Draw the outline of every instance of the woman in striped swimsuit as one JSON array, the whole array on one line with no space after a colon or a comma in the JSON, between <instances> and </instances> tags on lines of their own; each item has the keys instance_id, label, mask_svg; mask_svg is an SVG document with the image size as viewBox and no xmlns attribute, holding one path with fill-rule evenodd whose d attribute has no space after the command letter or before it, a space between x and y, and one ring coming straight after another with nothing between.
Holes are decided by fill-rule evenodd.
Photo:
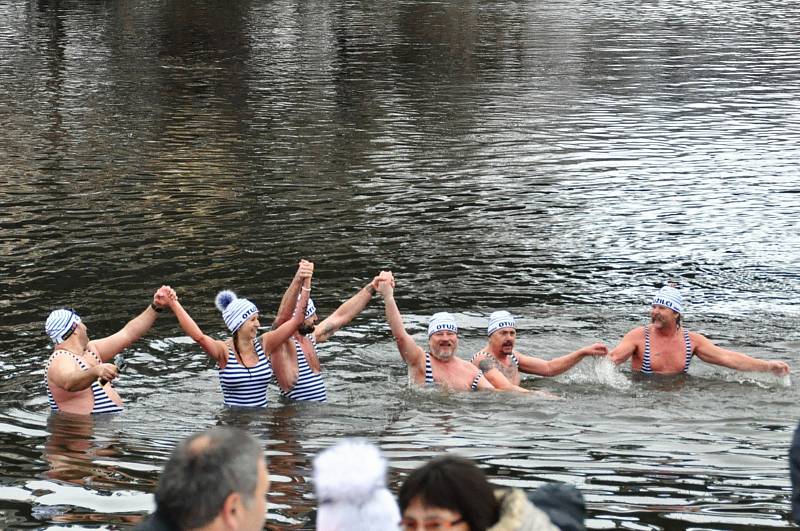
<instances>
[{"instance_id":1,"label":"woman in striped swimsuit","mask_svg":"<svg viewBox=\"0 0 800 531\"><path fill-rule=\"evenodd\" d=\"M223 291L218 294L215 302L233 336L225 341L214 339L204 334L194 321L175 298L170 305L184 331L207 352L209 356L217 362L224 404L233 407L267 407L267 385L274 377L269 353L289 338L303 320L303 312L310 290L311 276L309 272L303 279L304 288L295 308L295 312L291 319L276 329L258 336L257 332L260 325L257 307L249 300L237 297L232 291Z\"/></svg>"}]
</instances>

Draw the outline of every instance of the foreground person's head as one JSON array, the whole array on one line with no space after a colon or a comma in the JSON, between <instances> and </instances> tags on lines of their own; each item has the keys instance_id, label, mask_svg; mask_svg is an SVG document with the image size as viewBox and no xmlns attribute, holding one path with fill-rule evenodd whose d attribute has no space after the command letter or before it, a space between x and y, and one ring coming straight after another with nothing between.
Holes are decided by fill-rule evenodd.
<instances>
[{"instance_id":1,"label":"foreground person's head","mask_svg":"<svg viewBox=\"0 0 800 531\"><path fill-rule=\"evenodd\" d=\"M379 452L378 448L368 442L359 440L346 440L320 453L314 461L314 487L318 502L316 529L320 531L396 531L400 515L396 502L386 486L386 461Z\"/></svg>"},{"instance_id":2,"label":"foreground person's head","mask_svg":"<svg viewBox=\"0 0 800 531\"><path fill-rule=\"evenodd\" d=\"M226 427L218 427L194 435L180 443L173 452L161 475L156 493L157 513L181 529L231 529L253 531L262 529L266 516L266 497L269 487L269 480L263 451L257 440L250 434L238 429Z\"/></svg>"},{"instance_id":3,"label":"foreground person's head","mask_svg":"<svg viewBox=\"0 0 800 531\"><path fill-rule=\"evenodd\" d=\"M435 458L409 474L399 491L398 501L402 515L401 530L413 530L434 527L438 524L443 529L449 529L453 531L483 531L497 522L499 515L499 507L492 488L485 475L474 463L464 458L453 456L443 456Z\"/></svg>"}]
</instances>

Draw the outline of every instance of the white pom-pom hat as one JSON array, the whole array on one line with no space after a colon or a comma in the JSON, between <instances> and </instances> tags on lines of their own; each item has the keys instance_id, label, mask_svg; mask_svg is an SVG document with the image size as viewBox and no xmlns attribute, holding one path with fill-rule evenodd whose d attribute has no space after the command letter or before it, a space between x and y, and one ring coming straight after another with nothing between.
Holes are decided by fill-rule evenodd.
<instances>
[{"instance_id":1,"label":"white pom-pom hat","mask_svg":"<svg viewBox=\"0 0 800 531\"><path fill-rule=\"evenodd\" d=\"M258 310L254 303L244 298L238 298L234 292L229 290L224 290L219 292L215 298L215 305L222 313L224 322L231 332L236 332L247 319L258 313Z\"/></svg>"}]
</instances>

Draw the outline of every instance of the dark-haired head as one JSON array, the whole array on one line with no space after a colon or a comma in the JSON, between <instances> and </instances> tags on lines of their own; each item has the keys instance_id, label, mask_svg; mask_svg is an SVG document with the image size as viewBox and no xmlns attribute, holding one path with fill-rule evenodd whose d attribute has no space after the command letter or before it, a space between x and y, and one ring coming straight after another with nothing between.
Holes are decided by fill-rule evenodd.
<instances>
[{"instance_id":1,"label":"dark-haired head","mask_svg":"<svg viewBox=\"0 0 800 531\"><path fill-rule=\"evenodd\" d=\"M468 525L470 531L483 531L497 522L499 515L499 506L491 486L482 470L470 460L455 456L443 456L435 458L409 474L399 491L398 500L401 512L405 519L407 508L418 498L420 503L426 507L446 509L460 515L463 522Z\"/></svg>"}]
</instances>

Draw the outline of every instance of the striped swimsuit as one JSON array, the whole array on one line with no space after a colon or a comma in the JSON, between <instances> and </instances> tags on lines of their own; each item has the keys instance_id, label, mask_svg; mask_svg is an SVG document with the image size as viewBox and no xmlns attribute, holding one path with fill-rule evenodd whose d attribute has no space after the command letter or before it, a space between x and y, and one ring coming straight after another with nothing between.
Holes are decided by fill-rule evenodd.
<instances>
[{"instance_id":1,"label":"striped swimsuit","mask_svg":"<svg viewBox=\"0 0 800 531\"><path fill-rule=\"evenodd\" d=\"M645 350L643 356L642 365L640 372L644 374L653 374L650 359L650 343L649 326L644 326L645 342ZM693 355L691 344L688 331L685 329L683 330L685 349L685 363L682 373L688 373L689 368Z\"/></svg>"},{"instance_id":2,"label":"striped swimsuit","mask_svg":"<svg viewBox=\"0 0 800 531\"><path fill-rule=\"evenodd\" d=\"M433 372L432 367L430 353L426 351L425 356L425 385L435 385L436 383L433 376ZM470 388L471 391L476 391L481 377L483 377L483 372L479 370L472 382Z\"/></svg>"},{"instance_id":3,"label":"striped swimsuit","mask_svg":"<svg viewBox=\"0 0 800 531\"><path fill-rule=\"evenodd\" d=\"M219 370L219 377L225 405L235 407L267 407L267 387L273 376L273 372L270 360L266 358L260 339L256 338L253 343L259 360L256 365L249 368L239 363L233 350L229 349L226 367Z\"/></svg>"},{"instance_id":4,"label":"striped swimsuit","mask_svg":"<svg viewBox=\"0 0 800 531\"><path fill-rule=\"evenodd\" d=\"M113 402L98 381L94 381L90 387L93 397L93 406L91 414L110 413L114 413L123 411L122 407ZM90 369L82 360L70 351L62 350L56 350L48 360L45 370L46 375L53 359L60 354L68 354L77 362L82 371ZM47 392L48 401L52 411L59 411L59 407L54 398L47 382L47 378L45 375L45 384ZM100 363L102 363L96 353L91 351Z\"/></svg>"},{"instance_id":5,"label":"striped swimsuit","mask_svg":"<svg viewBox=\"0 0 800 531\"><path fill-rule=\"evenodd\" d=\"M307 361L302 345L293 336L292 340L294 344L298 369L298 375L297 380L293 388L287 392L281 391L283 396L290 399L300 401L311 401L326 402L327 398L325 384L321 373L317 373L313 372ZM310 334L306 336L311 342L314 347L316 347L316 342L313 335Z\"/></svg>"}]
</instances>

